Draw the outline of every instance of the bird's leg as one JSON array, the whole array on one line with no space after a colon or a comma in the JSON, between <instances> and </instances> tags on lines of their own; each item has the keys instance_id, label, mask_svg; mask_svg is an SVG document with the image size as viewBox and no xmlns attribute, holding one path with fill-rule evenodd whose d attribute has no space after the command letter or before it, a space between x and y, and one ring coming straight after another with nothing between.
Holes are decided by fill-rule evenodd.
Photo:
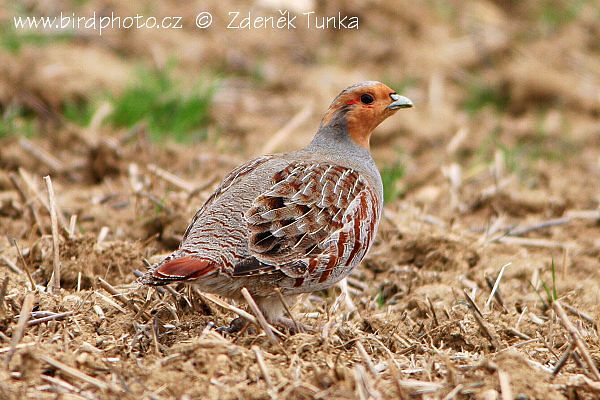
<instances>
[{"instance_id":1,"label":"bird's leg","mask_svg":"<svg viewBox=\"0 0 600 400\"><path fill-rule=\"evenodd\" d=\"M237 333L243 330L249 323L247 320L241 317L237 317L230 322L229 326L223 326L216 328L216 331L220 333L225 333L232 334Z\"/></svg>"},{"instance_id":2,"label":"bird's leg","mask_svg":"<svg viewBox=\"0 0 600 400\"><path fill-rule=\"evenodd\" d=\"M282 316L272 323L274 324L283 327L288 330L291 334L304 333L310 333L315 332L314 328L310 326L286 317Z\"/></svg>"},{"instance_id":3,"label":"bird's leg","mask_svg":"<svg viewBox=\"0 0 600 400\"><path fill-rule=\"evenodd\" d=\"M311 327L306 325L292 319L284 316L286 311L281 299L277 296L273 296L271 297L259 297L255 298L256 303L268 322L273 325L284 327L286 329L292 334L304 332L311 332L315 330ZM285 296L284 300L288 308L293 306L296 300L297 296Z\"/></svg>"}]
</instances>

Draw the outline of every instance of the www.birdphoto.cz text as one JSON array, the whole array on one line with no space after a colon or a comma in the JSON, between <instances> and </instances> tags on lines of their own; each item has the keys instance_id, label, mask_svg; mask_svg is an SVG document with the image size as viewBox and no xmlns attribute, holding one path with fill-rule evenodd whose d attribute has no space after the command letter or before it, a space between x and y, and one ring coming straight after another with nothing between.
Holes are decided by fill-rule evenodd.
<instances>
[{"instance_id":1,"label":"www.birdphoto.cz text","mask_svg":"<svg viewBox=\"0 0 600 400\"><path fill-rule=\"evenodd\" d=\"M164 16L160 17L138 14L134 16L122 16L111 12L110 15L101 15L94 12L90 15L78 15L74 13L61 13L55 16L13 16L13 26L18 30L79 31L96 31L100 36L108 31L115 30L144 29L156 29L161 30L182 29L189 26L199 29L207 29L216 24L223 24L227 29L236 30L285 30L306 29L329 30L359 30L359 20L358 16L343 15L340 11L335 15L319 15L314 11L308 11L297 14L293 13L288 10L278 10L272 13L262 15L250 12L236 11L228 11L225 21L213 17L212 13L208 11L201 11L196 14L194 21L188 22L184 16Z\"/></svg>"}]
</instances>

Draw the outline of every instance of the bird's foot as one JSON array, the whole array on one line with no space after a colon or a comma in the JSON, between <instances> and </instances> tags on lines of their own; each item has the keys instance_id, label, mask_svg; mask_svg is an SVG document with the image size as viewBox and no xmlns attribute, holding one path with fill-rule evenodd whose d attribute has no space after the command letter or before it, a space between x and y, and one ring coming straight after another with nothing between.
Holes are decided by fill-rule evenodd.
<instances>
[{"instance_id":1,"label":"bird's foot","mask_svg":"<svg viewBox=\"0 0 600 400\"><path fill-rule=\"evenodd\" d=\"M274 325L280 326L289 331L290 334L305 333L315 333L316 329L308 325L304 324L286 317L281 317L271 323Z\"/></svg>"},{"instance_id":2,"label":"bird's foot","mask_svg":"<svg viewBox=\"0 0 600 400\"><path fill-rule=\"evenodd\" d=\"M292 335L299 333L312 333L316 332L316 329L310 326L285 317L281 317L276 320L269 323L273 325L284 328ZM250 322L241 317L239 317L232 320L228 326L217 327L215 330L222 334L234 334L243 332L247 329L249 329ZM250 327L250 331L254 330Z\"/></svg>"},{"instance_id":3,"label":"bird's foot","mask_svg":"<svg viewBox=\"0 0 600 400\"><path fill-rule=\"evenodd\" d=\"M223 326L216 328L216 331L220 333L234 334L235 333L241 332L249 323L247 320L241 317L239 317L234 319L230 322L229 326Z\"/></svg>"}]
</instances>

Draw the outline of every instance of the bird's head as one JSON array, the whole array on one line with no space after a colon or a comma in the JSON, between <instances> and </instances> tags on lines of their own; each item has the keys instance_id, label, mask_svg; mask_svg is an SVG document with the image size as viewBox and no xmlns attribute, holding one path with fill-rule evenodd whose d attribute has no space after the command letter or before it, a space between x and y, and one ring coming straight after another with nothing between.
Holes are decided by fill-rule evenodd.
<instances>
[{"instance_id":1,"label":"bird's head","mask_svg":"<svg viewBox=\"0 0 600 400\"><path fill-rule=\"evenodd\" d=\"M380 82L374 81L366 81L351 86L343 90L333 101L322 120L320 129L329 128L344 129L353 141L360 146L368 149L371 133L378 125L401 108L409 108L414 105L409 99L398 94L392 89Z\"/></svg>"}]
</instances>

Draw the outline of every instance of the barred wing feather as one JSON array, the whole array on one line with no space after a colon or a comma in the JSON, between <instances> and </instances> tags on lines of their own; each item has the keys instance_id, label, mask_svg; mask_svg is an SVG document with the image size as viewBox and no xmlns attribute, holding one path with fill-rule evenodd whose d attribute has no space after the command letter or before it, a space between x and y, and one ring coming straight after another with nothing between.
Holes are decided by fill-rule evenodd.
<instances>
[{"instance_id":1,"label":"barred wing feather","mask_svg":"<svg viewBox=\"0 0 600 400\"><path fill-rule=\"evenodd\" d=\"M237 264L234 269L234 276L246 276L280 270L287 275L298 279L296 286L317 282L321 283L339 276L357 264L363 258L372 242L378 219L377 197L365 178L352 169L326 163L293 162L273 176L273 185L264 193L256 198L252 207L245 213L249 231L249 249L252 256Z\"/></svg>"}]
</instances>

